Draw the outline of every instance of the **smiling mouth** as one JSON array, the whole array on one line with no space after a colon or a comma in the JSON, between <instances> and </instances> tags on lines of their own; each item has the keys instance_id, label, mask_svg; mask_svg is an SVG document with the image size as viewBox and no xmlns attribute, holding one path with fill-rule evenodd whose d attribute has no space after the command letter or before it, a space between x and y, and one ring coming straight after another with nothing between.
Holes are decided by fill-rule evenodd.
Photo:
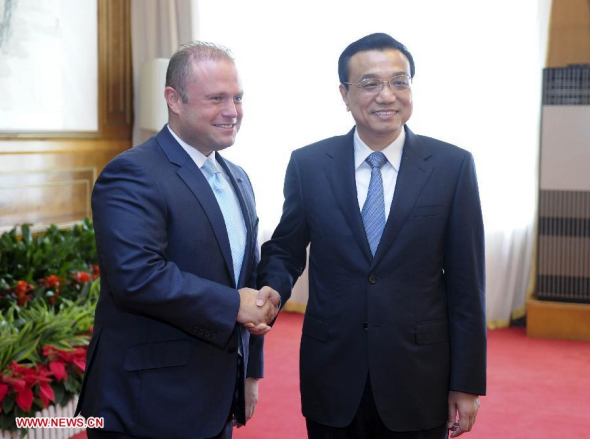
<instances>
[{"instance_id":1,"label":"smiling mouth","mask_svg":"<svg viewBox=\"0 0 590 439\"><path fill-rule=\"evenodd\" d=\"M230 129L235 127L235 124L214 124L214 126L219 128L226 129Z\"/></svg>"},{"instance_id":2,"label":"smiling mouth","mask_svg":"<svg viewBox=\"0 0 590 439\"><path fill-rule=\"evenodd\" d=\"M394 110L380 110L378 111L374 111L373 114L379 116L389 116L394 115L398 113L398 111Z\"/></svg>"}]
</instances>

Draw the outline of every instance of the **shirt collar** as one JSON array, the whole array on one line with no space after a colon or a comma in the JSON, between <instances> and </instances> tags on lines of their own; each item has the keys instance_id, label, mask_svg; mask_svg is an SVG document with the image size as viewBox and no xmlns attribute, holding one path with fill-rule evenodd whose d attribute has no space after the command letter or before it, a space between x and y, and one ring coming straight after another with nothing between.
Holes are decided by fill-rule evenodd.
<instances>
[{"instance_id":1,"label":"shirt collar","mask_svg":"<svg viewBox=\"0 0 590 439\"><path fill-rule=\"evenodd\" d=\"M386 157L388 161L398 173L402 155L403 146L406 138L405 129L402 129L400 135L389 145L381 151ZM368 156L375 151L371 149L363 142L358 133L358 131L355 127L354 140L354 147L355 169L358 169L365 161Z\"/></svg>"},{"instance_id":2,"label":"shirt collar","mask_svg":"<svg viewBox=\"0 0 590 439\"><path fill-rule=\"evenodd\" d=\"M213 161L214 168L218 169L219 171L219 167L215 158L215 153L213 153L208 156L206 156L196 149L192 147L181 139L171 128L168 123L167 126L170 132L184 150L188 153L191 158L197 165L200 169L205 163L208 158Z\"/></svg>"}]
</instances>

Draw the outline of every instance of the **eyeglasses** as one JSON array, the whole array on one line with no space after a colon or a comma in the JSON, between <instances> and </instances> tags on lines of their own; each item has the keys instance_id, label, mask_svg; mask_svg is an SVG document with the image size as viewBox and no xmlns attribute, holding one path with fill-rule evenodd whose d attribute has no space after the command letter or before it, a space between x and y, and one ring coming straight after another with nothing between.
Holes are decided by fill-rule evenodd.
<instances>
[{"instance_id":1,"label":"eyeglasses","mask_svg":"<svg viewBox=\"0 0 590 439\"><path fill-rule=\"evenodd\" d=\"M411 86L412 77L404 73L396 75L389 80L383 80L376 78L366 78L355 84L345 82L342 84L353 85L364 93L371 95L378 94L383 90L384 84L388 84L391 89L401 91L408 90Z\"/></svg>"}]
</instances>

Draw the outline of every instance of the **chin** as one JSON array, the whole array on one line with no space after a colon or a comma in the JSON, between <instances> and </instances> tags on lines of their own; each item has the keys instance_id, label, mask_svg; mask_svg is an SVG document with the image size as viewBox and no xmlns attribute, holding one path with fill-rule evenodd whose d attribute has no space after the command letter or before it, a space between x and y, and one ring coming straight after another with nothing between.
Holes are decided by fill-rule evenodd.
<instances>
[{"instance_id":1,"label":"chin","mask_svg":"<svg viewBox=\"0 0 590 439\"><path fill-rule=\"evenodd\" d=\"M214 150L217 151L221 151L228 148L232 146L235 142L230 142L232 143L224 143L218 144Z\"/></svg>"}]
</instances>

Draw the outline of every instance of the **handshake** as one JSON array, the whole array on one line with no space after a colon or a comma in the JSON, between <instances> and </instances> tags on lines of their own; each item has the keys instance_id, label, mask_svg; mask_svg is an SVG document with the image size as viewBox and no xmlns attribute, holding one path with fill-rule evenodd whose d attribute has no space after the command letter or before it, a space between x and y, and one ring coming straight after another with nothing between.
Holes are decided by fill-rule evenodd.
<instances>
[{"instance_id":1,"label":"handshake","mask_svg":"<svg viewBox=\"0 0 590 439\"><path fill-rule=\"evenodd\" d=\"M251 334L260 336L268 333L271 329L269 323L273 321L279 312L280 296L278 292L271 287L265 286L258 291L250 288L243 288L238 290L240 297L240 305L237 318L236 320L244 326Z\"/></svg>"}]
</instances>

